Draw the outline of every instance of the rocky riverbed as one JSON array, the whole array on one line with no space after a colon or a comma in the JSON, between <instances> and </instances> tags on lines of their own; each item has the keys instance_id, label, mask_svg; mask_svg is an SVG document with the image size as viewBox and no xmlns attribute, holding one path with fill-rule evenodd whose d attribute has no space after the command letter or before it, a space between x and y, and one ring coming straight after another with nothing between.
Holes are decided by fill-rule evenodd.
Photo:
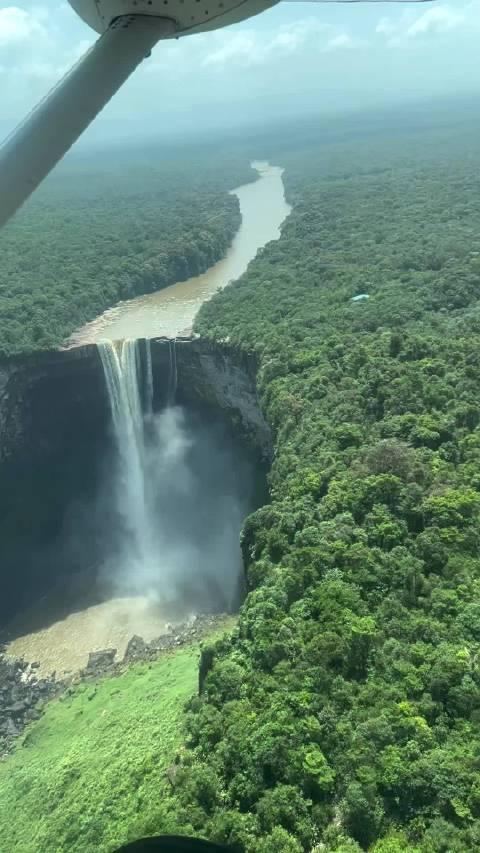
<instances>
[{"instance_id":1,"label":"rocky riverbed","mask_svg":"<svg viewBox=\"0 0 480 853\"><path fill-rule=\"evenodd\" d=\"M0 760L10 750L15 740L29 723L41 716L45 703L63 690L64 686L61 682L57 682L54 674L48 678L38 678L38 668L35 662L29 663L22 661L9 661L0 652Z\"/></svg>"}]
</instances>

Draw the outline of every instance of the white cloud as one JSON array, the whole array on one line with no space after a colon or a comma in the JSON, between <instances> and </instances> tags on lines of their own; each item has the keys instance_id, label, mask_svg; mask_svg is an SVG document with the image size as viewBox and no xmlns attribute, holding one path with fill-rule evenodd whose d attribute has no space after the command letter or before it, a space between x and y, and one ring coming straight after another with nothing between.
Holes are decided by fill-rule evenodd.
<instances>
[{"instance_id":1,"label":"white cloud","mask_svg":"<svg viewBox=\"0 0 480 853\"><path fill-rule=\"evenodd\" d=\"M218 31L203 42L202 47L205 51L200 61L201 66L205 68L214 67L220 70L232 65L244 67L262 65L274 61L280 57L293 54L305 43L305 30L301 22L287 27L281 27L273 31L257 31L251 30L229 31Z\"/></svg>"},{"instance_id":2,"label":"white cloud","mask_svg":"<svg viewBox=\"0 0 480 853\"><path fill-rule=\"evenodd\" d=\"M333 51L341 49L352 49L357 46L357 43L353 40L351 36L346 33L341 33L329 39L325 47L325 51Z\"/></svg>"},{"instance_id":3,"label":"white cloud","mask_svg":"<svg viewBox=\"0 0 480 853\"><path fill-rule=\"evenodd\" d=\"M407 30L407 36L414 37L424 35L431 33L441 33L461 26L466 22L467 18L466 14L449 6L433 7L424 12Z\"/></svg>"},{"instance_id":4,"label":"white cloud","mask_svg":"<svg viewBox=\"0 0 480 853\"><path fill-rule=\"evenodd\" d=\"M169 44L161 43L155 50L153 61L145 64L143 68L146 74L171 72L173 67L180 75L189 75L203 69L211 73L224 72L230 68L245 69L261 66L272 66L296 56L303 56L307 52L317 53L342 49L351 49L364 44L331 24L325 24L316 19L309 18L267 29L258 29L248 28L220 30L203 35L198 35Z\"/></svg>"},{"instance_id":5,"label":"white cloud","mask_svg":"<svg viewBox=\"0 0 480 853\"><path fill-rule=\"evenodd\" d=\"M302 25L298 26L287 28L273 36L268 46L268 52L273 55L277 52L282 55L294 53L304 44L307 34Z\"/></svg>"},{"instance_id":6,"label":"white cloud","mask_svg":"<svg viewBox=\"0 0 480 853\"><path fill-rule=\"evenodd\" d=\"M396 47L424 41L455 32L466 34L473 31L480 31L480 0L472 0L464 5L448 3L442 3L421 11L411 9L403 10L395 16L382 17L378 22L375 29L377 35L385 38L388 46Z\"/></svg>"},{"instance_id":7,"label":"white cloud","mask_svg":"<svg viewBox=\"0 0 480 853\"><path fill-rule=\"evenodd\" d=\"M239 32L233 34L230 38L223 40L223 43L205 55L201 61L201 67L213 66L222 67L231 63L237 63L247 65L254 64L260 60L259 52L260 47L254 34L249 32ZM220 39L216 39L217 43Z\"/></svg>"},{"instance_id":8,"label":"white cloud","mask_svg":"<svg viewBox=\"0 0 480 853\"><path fill-rule=\"evenodd\" d=\"M15 87L22 83L33 91L37 91L37 84L41 87L38 91L41 95L71 68L89 48L94 40L94 36L76 40L72 43L57 20L51 9L36 5L28 9L12 6L0 8L0 46L3 54L0 72L4 78L9 78ZM10 87L9 95L11 101L18 91ZM64 12L63 6L58 6L56 12ZM68 15L73 14L70 8Z\"/></svg>"},{"instance_id":9,"label":"white cloud","mask_svg":"<svg viewBox=\"0 0 480 853\"><path fill-rule=\"evenodd\" d=\"M36 61L27 61L20 66L16 66L11 69L11 74L23 76L33 81L43 81L47 84L49 84L55 79L57 70L55 66L48 62Z\"/></svg>"},{"instance_id":10,"label":"white cloud","mask_svg":"<svg viewBox=\"0 0 480 853\"><path fill-rule=\"evenodd\" d=\"M44 15L35 15L18 7L13 6L0 9L0 47L9 47L13 45L17 45L36 38L46 36L46 30L41 20Z\"/></svg>"},{"instance_id":11,"label":"white cloud","mask_svg":"<svg viewBox=\"0 0 480 853\"><path fill-rule=\"evenodd\" d=\"M387 17L381 18L376 27L376 33L382 35L391 36L395 34L397 30L397 25L392 19Z\"/></svg>"}]
</instances>

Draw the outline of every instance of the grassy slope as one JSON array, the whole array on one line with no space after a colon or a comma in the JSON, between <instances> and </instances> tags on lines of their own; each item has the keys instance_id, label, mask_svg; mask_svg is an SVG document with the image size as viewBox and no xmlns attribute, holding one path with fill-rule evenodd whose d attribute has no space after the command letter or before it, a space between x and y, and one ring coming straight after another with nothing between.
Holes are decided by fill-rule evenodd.
<instances>
[{"instance_id":1,"label":"grassy slope","mask_svg":"<svg viewBox=\"0 0 480 853\"><path fill-rule=\"evenodd\" d=\"M128 840L174 827L165 825L165 813L162 807L163 794L168 783L164 774L182 740L184 703L196 691L198 680L198 646L192 646L162 657L154 663L134 665L121 675L103 680L96 684L80 684L74 693L50 704L44 716L27 731L21 746L0 765L0 848L9 853L33 853L109 851Z\"/></svg>"}]
</instances>

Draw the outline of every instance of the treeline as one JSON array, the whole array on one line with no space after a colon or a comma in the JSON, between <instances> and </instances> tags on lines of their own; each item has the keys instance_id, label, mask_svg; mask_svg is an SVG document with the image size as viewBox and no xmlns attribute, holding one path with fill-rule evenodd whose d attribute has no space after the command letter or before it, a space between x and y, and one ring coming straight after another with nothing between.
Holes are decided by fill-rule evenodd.
<instances>
[{"instance_id":1,"label":"treeline","mask_svg":"<svg viewBox=\"0 0 480 853\"><path fill-rule=\"evenodd\" d=\"M202 272L224 255L240 223L238 200L227 190L254 178L246 160L219 154L213 147L195 155L186 147L176 152L161 150L73 158L57 170L26 206L0 234L0 356L58 346L75 329L118 301L158 289Z\"/></svg>"},{"instance_id":2,"label":"treeline","mask_svg":"<svg viewBox=\"0 0 480 853\"><path fill-rule=\"evenodd\" d=\"M173 799L158 818L165 826L186 828L250 853L372 850L376 853L454 853L480 849L480 170L480 152L473 133L425 130L421 133L314 146L282 153L288 196L296 205L279 242L268 245L240 281L221 292L201 309L196 331L259 353L261 401L275 436L275 456L270 476L271 502L247 519L243 535L249 590L234 637L203 651L203 692L190 706L187 749L179 756ZM368 294L368 300L351 302L357 294Z\"/></svg>"}]
</instances>

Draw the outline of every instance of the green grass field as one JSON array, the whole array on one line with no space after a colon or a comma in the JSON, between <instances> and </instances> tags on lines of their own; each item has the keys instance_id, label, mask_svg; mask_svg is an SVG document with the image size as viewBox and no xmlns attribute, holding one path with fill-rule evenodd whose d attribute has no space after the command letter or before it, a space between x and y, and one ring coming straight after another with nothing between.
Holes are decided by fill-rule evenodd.
<instances>
[{"instance_id":1,"label":"green grass field","mask_svg":"<svg viewBox=\"0 0 480 853\"><path fill-rule=\"evenodd\" d=\"M165 773L182 741L184 703L197 690L199 647L194 645L163 656L153 663L136 664L120 675L94 683L82 683L69 695L51 703L40 720L29 727L16 749L0 766L0 848L3 853L81 853L113 850L122 843L142 836L173 829L165 824L165 808L162 803L168 784Z\"/></svg>"}]
</instances>

